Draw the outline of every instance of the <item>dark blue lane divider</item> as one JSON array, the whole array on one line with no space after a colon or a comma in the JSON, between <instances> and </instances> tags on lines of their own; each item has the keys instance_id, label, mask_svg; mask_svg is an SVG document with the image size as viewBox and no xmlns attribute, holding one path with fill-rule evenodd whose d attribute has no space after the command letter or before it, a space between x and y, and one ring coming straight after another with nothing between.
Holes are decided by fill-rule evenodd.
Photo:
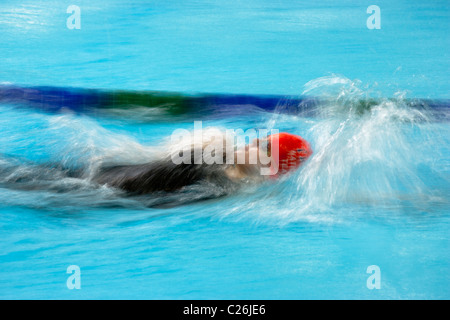
<instances>
[{"instance_id":1,"label":"dark blue lane divider","mask_svg":"<svg viewBox=\"0 0 450 320\"><path fill-rule=\"evenodd\" d=\"M169 115L193 115L202 116L219 113L224 116L234 114L251 113L258 109L262 111L295 114L301 114L305 116L314 116L321 101L317 98L269 95L202 94L190 95L169 92L151 91L99 90L94 89L47 87L21 87L9 85L0 86L0 103L9 103L24 107L32 107L48 112L57 112L64 109L69 109L78 113L94 112L99 109L130 109L138 107L161 108ZM450 100L426 100L412 99L407 101L410 106L416 108L428 108L437 120L449 120ZM378 103L376 99L370 99L357 102L357 109L363 111Z\"/></svg>"}]
</instances>

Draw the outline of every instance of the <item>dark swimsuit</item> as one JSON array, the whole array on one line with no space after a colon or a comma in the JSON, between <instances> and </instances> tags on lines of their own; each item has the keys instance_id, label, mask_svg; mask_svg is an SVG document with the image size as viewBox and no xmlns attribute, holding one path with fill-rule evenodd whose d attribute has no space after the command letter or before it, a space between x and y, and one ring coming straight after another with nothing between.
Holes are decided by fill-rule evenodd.
<instances>
[{"instance_id":1,"label":"dark swimsuit","mask_svg":"<svg viewBox=\"0 0 450 320\"><path fill-rule=\"evenodd\" d=\"M191 164L174 164L170 158L155 161L150 163L135 165L123 165L105 168L101 169L99 174L94 179L97 183L112 186L134 194L146 194L161 191L172 192L180 189L186 186L192 185L204 181L220 185L228 185L232 182L225 174L226 165L214 164L210 165L204 164L194 164L194 159L192 156Z\"/></svg>"}]
</instances>

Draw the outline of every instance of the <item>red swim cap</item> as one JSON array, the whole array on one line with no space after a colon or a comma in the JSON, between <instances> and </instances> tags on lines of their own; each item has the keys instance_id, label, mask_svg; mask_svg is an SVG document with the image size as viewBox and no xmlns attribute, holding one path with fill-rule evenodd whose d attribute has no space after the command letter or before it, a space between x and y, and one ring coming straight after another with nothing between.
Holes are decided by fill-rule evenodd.
<instances>
[{"instance_id":1,"label":"red swim cap","mask_svg":"<svg viewBox=\"0 0 450 320\"><path fill-rule=\"evenodd\" d=\"M313 153L308 142L299 136L287 133L280 133L268 136L269 141L271 141L271 156L273 161L272 166L273 175L279 174L283 174L289 171L297 169L300 165L303 162ZM278 144L278 151L276 147ZM277 155L277 150L278 152L278 158Z\"/></svg>"}]
</instances>

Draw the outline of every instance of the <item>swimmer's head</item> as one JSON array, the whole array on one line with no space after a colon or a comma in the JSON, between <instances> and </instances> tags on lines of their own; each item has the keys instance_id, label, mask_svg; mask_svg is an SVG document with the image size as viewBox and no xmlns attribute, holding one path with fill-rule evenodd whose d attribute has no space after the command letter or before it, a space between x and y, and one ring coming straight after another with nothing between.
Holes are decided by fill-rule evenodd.
<instances>
[{"instance_id":1,"label":"swimmer's head","mask_svg":"<svg viewBox=\"0 0 450 320\"><path fill-rule=\"evenodd\" d=\"M272 175L285 174L298 168L303 162L307 160L312 153L312 150L308 142L300 136L287 133L279 133L268 136L265 140L262 140L267 142L267 148L272 160L271 167ZM261 144L262 141L258 142Z\"/></svg>"}]
</instances>

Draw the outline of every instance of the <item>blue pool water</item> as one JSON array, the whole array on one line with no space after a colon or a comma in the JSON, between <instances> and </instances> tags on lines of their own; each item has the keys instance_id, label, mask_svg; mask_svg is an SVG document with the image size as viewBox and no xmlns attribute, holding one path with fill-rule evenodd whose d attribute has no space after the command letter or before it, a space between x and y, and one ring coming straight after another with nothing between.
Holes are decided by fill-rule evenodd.
<instances>
[{"instance_id":1,"label":"blue pool water","mask_svg":"<svg viewBox=\"0 0 450 320\"><path fill-rule=\"evenodd\" d=\"M73 87L118 90L153 90L176 91L188 95L199 92L261 94L320 97L325 100L312 113L286 111L282 99L274 113L237 104L228 107L248 111L204 116L196 114L171 118L161 110L138 108L77 113L67 108L51 113L25 101L4 101L0 103L0 299L109 299L113 298L164 299L448 299L450 278L449 229L450 190L449 67L449 1L378 1L382 19L381 30L366 29L367 8L373 2L323 1L319 4L302 1L77 1L82 17L80 31L66 28L67 4L60 1L5 1L0 4L0 82L4 85ZM227 197L191 203L173 208L149 208L140 200L121 196L115 189L95 186L88 177L102 160L142 162L167 149L171 133L178 128L193 129L194 120L203 120L203 126L237 129L273 128L301 135L311 143L315 154L297 172L284 178L244 189ZM66 283L70 264L81 268L81 290L68 290ZM367 289L367 266L378 265L381 271L381 289ZM84 178L66 177L54 168L84 169ZM374 98L375 104L359 113L360 102ZM410 108L410 97L422 102L423 108ZM441 106L438 116L434 104Z\"/></svg>"}]
</instances>

